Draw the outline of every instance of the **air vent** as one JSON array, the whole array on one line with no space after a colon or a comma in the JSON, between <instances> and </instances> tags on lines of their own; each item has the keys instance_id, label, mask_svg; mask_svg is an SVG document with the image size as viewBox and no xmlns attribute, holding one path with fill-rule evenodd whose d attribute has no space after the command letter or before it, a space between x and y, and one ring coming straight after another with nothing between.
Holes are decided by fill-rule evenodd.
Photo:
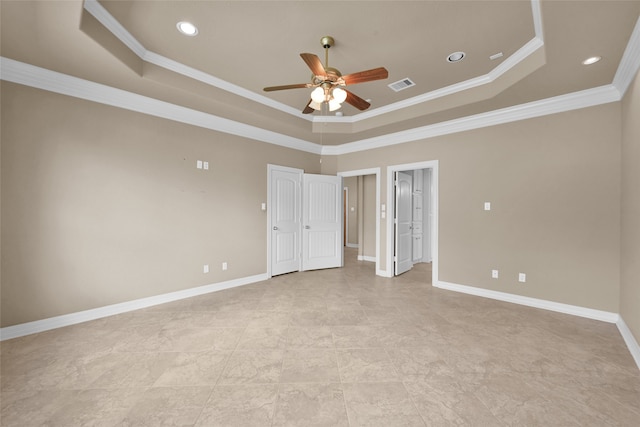
<instances>
[{"instance_id":1,"label":"air vent","mask_svg":"<svg viewBox=\"0 0 640 427\"><path fill-rule=\"evenodd\" d=\"M404 79L398 81L390 84L388 86L393 90L396 92L406 89L410 87L415 86L415 84L412 80L408 78L404 78Z\"/></svg>"}]
</instances>

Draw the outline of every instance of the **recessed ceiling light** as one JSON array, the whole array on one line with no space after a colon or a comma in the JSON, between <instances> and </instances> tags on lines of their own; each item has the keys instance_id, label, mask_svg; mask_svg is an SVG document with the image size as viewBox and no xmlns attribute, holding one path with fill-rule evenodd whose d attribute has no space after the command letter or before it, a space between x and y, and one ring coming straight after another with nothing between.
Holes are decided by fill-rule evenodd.
<instances>
[{"instance_id":1,"label":"recessed ceiling light","mask_svg":"<svg viewBox=\"0 0 640 427\"><path fill-rule=\"evenodd\" d=\"M183 21L177 23L177 29L183 34L189 36L194 36L198 34L198 30L196 26L193 24L189 22Z\"/></svg>"},{"instance_id":2,"label":"recessed ceiling light","mask_svg":"<svg viewBox=\"0 0 640 427\"><path fill-rule=\"evenodd\" d=\"M460 61L465 57L465 53L463 52L454 52L447 57L447 61L450 62L456 62Z\"/></svg>"},{"instance_id":3,"label":"recessed ceiling light","mask_svg":"<svg viewBox=\"0 0 640 427\"><path fill-rule=\"evenodd\" d=\"M599 56L594 56L589 58L588 58L583 61L582 62L583 65L590 65L599 62L602 58Z\"/></svg>"}]
</instances>

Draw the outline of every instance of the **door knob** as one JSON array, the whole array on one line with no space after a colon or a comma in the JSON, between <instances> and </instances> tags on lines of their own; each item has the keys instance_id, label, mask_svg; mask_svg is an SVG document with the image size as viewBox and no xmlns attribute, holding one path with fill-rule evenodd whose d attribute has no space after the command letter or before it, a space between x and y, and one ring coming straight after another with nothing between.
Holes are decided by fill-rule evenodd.
<instances>
[{"instance_id":1,"label":"door knob","mask_svg":"<svg viewBox=\"0 0 640 427\"><path fill-rule=\"evenodd\" d=\"M306 229L310 229L310 226L306 225L305 228Z\"/></svg>"},{"instance_id":2,"label":"door knob","mask_svg":"<svg viewBox=\"0 0 640 427\"><path fill-rule=\"evenodd\" d=\"M273 230L277 231L278 229L278 227L277 226L273 226Z\"/></svg>"}]
</instances>

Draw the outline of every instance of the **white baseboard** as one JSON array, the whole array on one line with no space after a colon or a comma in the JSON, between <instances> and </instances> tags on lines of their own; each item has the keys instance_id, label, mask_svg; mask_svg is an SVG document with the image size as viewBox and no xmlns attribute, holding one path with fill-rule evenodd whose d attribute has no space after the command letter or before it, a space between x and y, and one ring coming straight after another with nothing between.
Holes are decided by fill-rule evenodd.
<instances>
[{"instance_id":1,"label":"white baseboard","mask_svg":"<svg viewBox=\"0 0 640 427\"><path fill-rule=\"evenodd\" d=\"M358 261L376 262L376 257L367 256L359 255L358 256Z\"/></svg>"},{"instance_id":2,"label":"white baseboard","mask_svg":"<svg viewBox=\"0 0 640 427\"><path fill-rule=\"evenodd\" d=\"M348 243L345 245L349 248L359 248L359 244L355 243Z\"/></svg>"},{"instance_id":3,"label":"white baseboard","mask_svg":"<svg viewBox=\"0 0 640 427\"><path fill-rule=\"evenodd\" d=\"M222 290L266 280L269 278L266 273L197 287L140 299L125 302L73 313L7 327L0 328L0 341L32 334L114 315L188 298Z\"/></svg>"},{"instance_id":4,"label":"white baseboard","mask_svg":"<svg viewBox=\"0 0 640 427\"><path fill-rule=\"evenodd\" d=\"M616 324L635 362L640 370L640 345L637 341L632 333L624 321L622 317L620 317Z\"/></svg>"},{"instance_id":5,"label":"white baseboard","mask_svg":"<svg viewBox=\"0 0 640 427\"><path fill-rule=\"evenodd\" d=\"M548 310L611 323L617 323L621 317L616 313L609 312L587 308L534 298L507 293L480 288L440 281L432 286L444 289L488 298L518 304Z\"/></svg>"}]
</instances>

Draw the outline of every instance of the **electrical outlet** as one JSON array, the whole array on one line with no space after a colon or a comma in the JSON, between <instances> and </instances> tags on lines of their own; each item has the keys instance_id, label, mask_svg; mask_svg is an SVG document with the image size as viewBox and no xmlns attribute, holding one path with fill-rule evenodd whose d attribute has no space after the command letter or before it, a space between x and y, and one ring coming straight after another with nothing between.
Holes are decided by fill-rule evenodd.
<instances>
[{"instance_id":1,"label":"electrical outlet","mask_svg":"<svg viewBox=\"0 0 640 427\"><path fill-rule=\"evenodd\" d=\"M222 270L226 270L228 269L228 265L227 262L223 262L222 265Z\"/></svg>"},{"instance_id":2,"label":"electrical outlet","mask_svg":"<svg viewBox=\"0 0 640 427\"><path fill-rule=\"evenodd\" d=\"M204 170L208 170L209 168L209 163L208 161L204 161L203 164L203 168Z\"/></svg>"},{"instance_id":3,"label":"electrical outlet","mask_svg":"<svg viewBox=\"0 0 640 427\"><path fill-rule=\"evenodd\" d=\"M201 160L197 160L196 165L197 169L202 169L203 167L203 162Z\"/></svg>"},{"instance_id":4,"label":"electrical outlet","mask_svg":"<svg viewBox=\"0 0 640 427\"><path fill-rule=\"evenodd\" d=\"M497 270L492 270L492 275L491 277L495 279L499 278L499 271Z\"/></svg>"},{"instance_id":5,"label":"electrical outlet","mask_svg":"<svg viewBox=\"0 0 640 427\"><path fill-rule=\"evenodd\" d=\"M209 273L209 265L204 265L203 268L203 273Z\"/></svg>"},{"instance_id":6,"label":"electrical outlet","mask_svg":"<svg viewBox=\"0 0 640 427\"><path fill-rule=\"evenodd\" d=\"M526 274L524 273L519 273L518 277L518 281L523 283L526 282Z\"/></svg>"}]
</instances>

